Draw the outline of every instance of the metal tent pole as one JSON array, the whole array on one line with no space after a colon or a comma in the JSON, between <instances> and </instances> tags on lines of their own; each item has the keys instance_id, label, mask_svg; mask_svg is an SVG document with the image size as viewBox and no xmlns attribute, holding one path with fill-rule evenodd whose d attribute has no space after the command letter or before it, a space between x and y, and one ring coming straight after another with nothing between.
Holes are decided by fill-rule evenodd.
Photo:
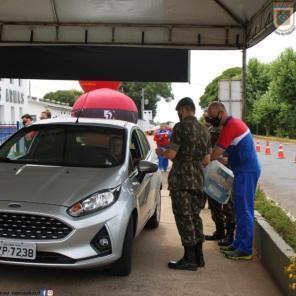
<instances>
[{"instance_id":1,"label":"metal tent pole","mask_svg":"<svg viewBox=\"0 0 296 296\"><path fill-rule=\"evenodd\" d=\"M244 40L242 52L242 118L245 122L246 120L247 110L246 101L247 103L246 90L247 70L246 60L247 58L247 54L246 37L246 31L245 29L244 36Z\"/></svg>"}]
</instances>

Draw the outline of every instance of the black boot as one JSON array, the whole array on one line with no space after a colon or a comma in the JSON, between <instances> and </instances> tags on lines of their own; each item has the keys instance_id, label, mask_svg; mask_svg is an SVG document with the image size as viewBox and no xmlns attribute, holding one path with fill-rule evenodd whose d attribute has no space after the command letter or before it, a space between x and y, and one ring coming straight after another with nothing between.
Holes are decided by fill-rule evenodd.
<instances>
[{"instance_id":1,"label":"black boot","mask_svg":"<svg viewBox=\"0 0 296 296\"><path fill-rule=\"evenodd\" d=\"M199 267L203 267L205 266L204 255L203 257L202 243L198 243L195 247L196 254L196 258L197 266Z\"/></svg>"},{"instance_id":2,"label":"black boot","mask_svg":"<svg viewBox=\"0 0 296 296\"><path fill-rule=\"evenodd\" d=\"M196 258L196 253L195 246L191 246L189 247L184 247L184 254L183 258L177 261L171 261L168 263L168 267L172 269L196 271L198 266L197 267Z\"/></svg>"},{"instance_id":3,"label":"black boot","mask_svg":"<svg viewBox=\"0 0 296 296\"><path fill-rule=\"evenodd\" d=\"M219 246L227 246L231 245L234 239L234 236L235 224L230 224L232 225L227 226L227 229L225 238L220 240L218 243Z\"/></svg>"},{"instance_id":4,"label":"black boot","mask_svg":"<svg viewBox=\"0 0 296 296\"><path fill-rule=\"evenodd\" d=\"M216 231L211 235L205 235L205 240L213 241L217 240L221 240L222 239L225 237L225 231L223 225L219 226L221 225L216 225Z\"/></svg>"}]
</instances>

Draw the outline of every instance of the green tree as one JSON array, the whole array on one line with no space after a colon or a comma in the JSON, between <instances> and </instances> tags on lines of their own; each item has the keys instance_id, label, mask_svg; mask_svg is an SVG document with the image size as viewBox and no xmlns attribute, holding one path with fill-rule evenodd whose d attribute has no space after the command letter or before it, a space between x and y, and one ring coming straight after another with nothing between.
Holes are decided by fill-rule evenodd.
<instances>
[{"instance_id":1,"label":"green tree","mask_svg":"<svg viewBox=\"0 0 296 296\"><path fill-rule=\"evenodd\" d=\"M83 93L84 92L73 89L71 90L59 90L54 92L50 92L44 95L44 99L54 100L57 101L67 103L69 103L70 106L73 106L74 103L79 96L83 94Z\"/></svg>"},{"instance_id":2,"label":"green tree","mask_svg":"<svg viewBox=\"0 0 296 296\"><path fill-rule=\"evenodd\" d=\"M260 63L257 58L254 58L249 60L247 68L247 98L249 106L252 106L254 102L258 99L264 94L265 94L268 89L269 85L271 81L270 64L268 64Z\"/></svg>"},{"instance_id":3,"label":"green tree","mask_svg":"<svg viewBox=\"0 0 296 296\"><path fill-rule=\"evenodd\" d=\"M291 48L287 48L271 65L271 76L272 80L270 84L270 94L277 102L279 111L277 117L277 123L276 132L278 136L287 136L295 138L296 136L296 69L296 52Z\"/></svg>"},{"instance_id":4,"label":"green tree","mask_svg":"<svg viewBox=\"0 0 296 296\"><path fill-rule=\"evenodd\" d=\"M247 103L247 123L253 131L263 131L267 134L274 134L278 136L286 136L296 138L296 53L292 48L288 48L273 62L269 64L260 63L256 58L249 60L247 67L247 87L246 91ZM239 79L241 75L240 68L230 68L217 77L206 87L205 92L200 99L200 106L205 109L209 103L217 99L218 93L218 81L221 79Z\"/></svg>"},{"instance_id":5,"label":"green tree","mask_svg":"<svg viewBox=\"0 0 296 296\"><path fill-rule=\"evenodd\" d=\"M252 121L253 117L252 114L254 105L256 101L260 99L267 91L269 87L271 81L270 64L261 63L255 58L249 60L247 67L247 74L246 95L247 115L246 120L248 124L252 131L257 130L256 126L256 122Z\"/></svg>"},{"instance_id":6,"label":"green tree","mask_svg":"<svg viewBox=\"0 0 296 296\"><path fill-rule=\"evenodd\" d=\"M271 92L268 92L262 96L259 100L255 101L253 108L252 114L251 115L253 123L263 126L265 130L265 134L268 136L272 134L274 134L277 123L277 117L279 113L279 109L278 102L274 99L270 93Z\"/></svg>"},{"instance_id":7,"label":"green tree","mask_svg":"<svg viewBox=\"0 0 296 296\"><path fill-rule=\"evenodd\" d=\"M162 97L168 102L174 99L174 96L172 92L171 83L162 83L146 82L148 83L142 82L123 82L121 86L122 91L128 96L132 98L136 104L141 118L141 109L142 89L144 89L144 97L146 101L147 99L149 104L145 105L145 109L152 110L153 112L153 117L156 115L157 103Z\"/></svg>"},{"instance_id":8,"label":"green tree","mask_svg":"<svg viewBox=\"0 0 296 296\"><path fill-rule=\"evenodd\" d=\"M294 105L283 102L282 102L278 104L279 113L278 111L277 120L276 135L282 137L296 138L296 125L295 118L296 110L296 106Z\"/></svg>"},{"instance_id":9,"label":"green tree","mask_svg":"<svg viewBox=\"0 0 296 296\"><path fill-rule=\"evenodd\" d=\"M271 77L272 75L271 89L272 93L279 101L288 103L289 104L296 104L296 52L292 48L288 48L272 63L271 68Z\"/></svg>"},{"instance_id":10,"label":"green tree","mask_svg":"<svg viewBox=\"0 0 296 296\"><path fill-rule=\"evenodd\" d=\"M226 70L220 75L214 79L211 83L208 84L203 95L200 97L200 101L199 103L202 108L205 109L209 104L210 103L214 101L217 101L218 97L218 84L219 80L227 79L240 79L241 77L241 68L239 67L233 67L235 68L230 68Z\"/></svg>"}]
</instances>

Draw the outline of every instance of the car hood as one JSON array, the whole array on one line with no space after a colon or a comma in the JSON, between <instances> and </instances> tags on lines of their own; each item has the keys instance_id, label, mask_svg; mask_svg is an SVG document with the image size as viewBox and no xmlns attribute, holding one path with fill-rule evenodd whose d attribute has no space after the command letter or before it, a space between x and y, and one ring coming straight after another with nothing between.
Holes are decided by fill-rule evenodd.
<instances>
[{"instance_id":1,"label":"car hood","mask_svg":"<svg viewBox=\"0 0 296 296\"><path fill-rule=\"evenodd\" d=\"M40 165L32 165L28 164L24 165L7 163L0 163L0 201L28 202L52 204L54 205L71 206L76 202L98 191L113 188L119 185L123 182L125 174L123 167L105 168L90 168L68 167Z\"/></svg>"}]
</instances>

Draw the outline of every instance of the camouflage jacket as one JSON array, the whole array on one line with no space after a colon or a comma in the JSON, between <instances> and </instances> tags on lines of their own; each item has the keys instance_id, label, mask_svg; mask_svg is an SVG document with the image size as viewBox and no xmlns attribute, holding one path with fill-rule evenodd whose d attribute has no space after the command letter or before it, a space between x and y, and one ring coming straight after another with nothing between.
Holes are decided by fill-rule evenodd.
<instances>
[{"instance_id":1,"label":"camouflage jacket","mask_svg":"<svg viewBox=\"0 0 296 296\"><path fill-rule=\"evenodd\" d=\"M211 152L211 143L209 134L206 128L197 121L196 117L191 117L185 118L185 119L175 125L173 131L170 148L176 151L178 153L173 161L173 165L168 178L169 190L192 190L197 189L201 190L203 185L203 175L201 162L205 156Z\"/></svg>"}]
</instances>

